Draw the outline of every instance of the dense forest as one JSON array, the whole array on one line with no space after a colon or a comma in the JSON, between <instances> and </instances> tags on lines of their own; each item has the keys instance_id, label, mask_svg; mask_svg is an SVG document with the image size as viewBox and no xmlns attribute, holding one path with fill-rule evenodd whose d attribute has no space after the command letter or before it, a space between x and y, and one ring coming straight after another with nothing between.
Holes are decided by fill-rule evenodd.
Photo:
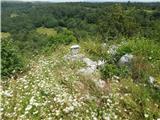
<instances>
[{"instance_id":1,"label":"dense forest","mask_svg":"<svg viewBox=\"0 0 160 120\"><path fill-rule=\"evenodd\" d=\"M24 39L24 36L27 36L28 32L37 28L38 27L56 28L57 29L61 27L65 27L74 32L75 37L79 40L81 37L95 36L99 35L104 40L113 39L120 36L131 37L135 35L150 38L159 39L157 33L159 31L160 7L159 3L150 3L146 4L142 3L128 3L121 4L105 3L64 3L59 4L41 3L2 3L2 32L9 32L13 34L16 33L18 38ZM22 36L18 36L19 34ZM16 40L16 35L15 38Z\"/></svg>"},{"instance_id":2,"label":"dense forest","mask_svg":"<svg viewBox=\"0 0 160 120\"><path fill-rule=\"evenodd\" d=\"M61 120L81 119L90 120L128 120L160 120L160 32L160 3L134 3L130 2L124 3L85 3L81 2L77 3L72 3L18 2L2 2L1 7L1 70L2 84L4 91L4 97L2 96L3 111L1 115L4 120L11 119L19 120L27 119L40 120L38 119L56 120L54 119ZM85 64L80 62L75 63L62 61L62 55L66 54L67 48L74 44L79 44L83 52L92 59L96 61L100 59L105 61L104 66L99 70L100 74L100 79L104 80L108 86L112 87L112 90L107 90L102 92L93 85L89 80L94 78L77 77L74 71L81 67ZM86 87L87 93L93 97L93 100L87 99L81 101L81 99L75 98L76 91L72 86L76 80L80 82L80 86ZM136 57L131 68L125 67L120 67L116 64L121 57L127 53L132 54ZM70 101L69 105L75 102L75 111L69 107L70 113L62 109L65 108L67 103L62 104L50 98L55 97L59 94L60 99L79 99L76 101ZM111 55L107 52L112 45L120 46L114 55ZM51 101L42 106L34 104L36 99L39 102ZM37 64L44 66L46 67L40 75L39 71L41 71ZM32 97L26 93L31 93L37 91L37 96ZM153 85L147 82L149 77L156 83ZM66 82L63 77L63 74L68 76L69 81ZM23 84L29 84L29 88L23 89ZM43 80L46 86L38 86ZM118 83L111 81L111 79L117 79ZM22 101L19 95L25 96L22 99ZM49 65L48 67L47 64L55 64L55 66ZM55 84L60 85L56 89ZM109 105L110 100L114 103ZM81 92L86 91L79 88ZM22 84L22 81L28 82ZM53 89L51 93L47 92ZM52 76L48 73L55 74ZM45 60L41 60L44 56ZM53 72L45 72L50 70ZM47 85L52 85L47 88ZM60 90L60 87L65 88ZM64 93L68 95L61 94L59 93ZM119 93L120 96L115 96ZM121 99L122 96L126 99ZM107 96L107 98L103 97L101 96ZM57 79L56 83L53 82Z\"/></svg>"}]
</instances>

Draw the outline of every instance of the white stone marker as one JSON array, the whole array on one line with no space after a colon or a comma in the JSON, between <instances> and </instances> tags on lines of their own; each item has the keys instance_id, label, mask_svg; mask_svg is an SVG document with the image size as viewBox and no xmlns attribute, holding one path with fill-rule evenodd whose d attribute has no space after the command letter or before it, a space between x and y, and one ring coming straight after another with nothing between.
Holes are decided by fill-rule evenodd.
<instances>
[{"instance_id":1,"label":"white stone marker","mask_svg":"<svg viewBox=\"0 0 160 120\"><path fill-rule=\"evenodd\" d=\"M71 48L71 55L77 55L79 52L80 46L78 45L75 45L71 46L70 50Z\"/></svg>"}]
</instances>

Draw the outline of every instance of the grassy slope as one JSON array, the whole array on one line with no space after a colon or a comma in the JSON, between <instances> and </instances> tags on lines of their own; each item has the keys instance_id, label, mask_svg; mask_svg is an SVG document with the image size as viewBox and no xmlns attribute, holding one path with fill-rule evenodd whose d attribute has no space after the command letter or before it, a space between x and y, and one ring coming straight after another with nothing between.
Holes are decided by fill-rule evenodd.
<instances>
[{"instance_id":1,"label":"grassy slope","mask_svg":"<svg viewBox=\"0 0 160 120\"><path fill-rule=\"evenodd\" d=\"M60 47L47 56L39 56L34 60L30 62L30 70L23 75L21 75L16 79L13 78L2 82L3 89L2 104L3 102L2 117L3 119L26 120L26 119L35 120L43 119L48 120L61 119L70 120L75 119L96 120L96 119L100 120L104 119L109 120L108 118L121 120L127 119L131 120L148 119L148 120L158 118L160 117L159 101L154 101L146 91L149 89L143 85L132 82L131 77L120 81L115 80L109 81L107 83L106 89L101 89L97 88L92 80L95 79L97 80L100 79L98 72L91 76L87 77L83 77L76 74L77 70L85 65L80 62L68 62L63 59L64 55L67 54L70 46L58 46ZM82 48L82 53L84 53L88 50L85 51L86 43L81 43Z\"/></svg>"}]
</instances>

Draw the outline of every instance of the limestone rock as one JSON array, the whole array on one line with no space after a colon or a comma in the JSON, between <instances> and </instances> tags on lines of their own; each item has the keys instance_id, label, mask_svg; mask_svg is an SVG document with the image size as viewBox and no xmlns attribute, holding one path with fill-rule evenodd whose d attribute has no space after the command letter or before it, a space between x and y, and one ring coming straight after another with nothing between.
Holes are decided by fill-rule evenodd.
<instances>
[{"instance_id":1,"label":"limestone rock","mask_svg":"<svg viewBox=\"0 0 160 120\"><path fill-rule=\"evenodd\" d=\"M97 62L95 61L90 60L92 59L87 58L83 58L82 60L86 65L86 67L85 68L81 68L78 72L79 74L84 75L90 75L96 71L97 67Z\"/></svg>"},{"instance_id":2,"label":"limestone rock","mask_svg":"<svg viewBox=\"0 0 160 120\"><path fill-rule=\"evenodd\" d=\"M83 62L86 63L87 66L97 66L97 62L90 60L92 59L87 58L83 58Z\"/></svg>"},{"instance_id":3,"label":"limestone rock","mask_svg":"<svg viewBox=\"0 0 160 120\"><path fill-rule=\"evenodd\" d=\"M150 75L148 81L151 85L152 84L155 82L155 78L151 76Z\"/></svg>"},{"instance_id":4,"label":"limestone rock","mask_svg":"<svg viewBox=\"0 0 160 120\"><path fill-rule=\"evenodd\" d=\"M97 67L103 67L105 65L105 61L103 60L98 60L97 65Z\"/></svg>"},{"instance_id":5,"label":"limestone rock","mask_svg":"<svg viewBox=\"0 0 160 120\"><path fill-rule=\"evenodd\" d=\"M86 57L82 54L79 54L79 52L80 46L78 45L75 45L71 46L70 50L70 54L64 56L64 59L67 60L76 61L78 60L84 62L86 65L86 67L82 68L79 70L78 69L78 74L85 75L90 75L96 71L98 66L100 66L104 65L105 62L100 60L98 62L94 61L93 61L90 59Z\"/></svg>"},{"instance_id":6,"label":"limestone rock","mask_svg":"<svg viewBox=\"0 0 160 120\"><path fill-rule=\"evenodd\" d=\"M118 63L119 66L130 66L132 62L133 58L133 55L131 54L127 54L123 55L120 59Z\"/></svg>"},{"instance_id":7,"label":"limestone rock","mask_svg":"<svg viewBox=\"0 0 160 120\"><path fill-rule=\"evenodd\" d=\"M81 61L84 57L84 55L82 54L72 55L68 54L70 55L65 55L64 58L66 60L76 61L79 60Z\"/></svg>"},{"instance_id":8,"label":"limestone rock","mask_svg":"<svg viewBox=\"0 0 160 120\"><path fill-rule=\"evenodd\" d=\"M96 68L94 67L84 67L86 68L81 68L78 72L79 74L84 75L89 75L93 74L96 70Z\"/></svg>"},{"instance_id":9,"label":"limestone rock","mask_svg":"<svg viewBox=\"0 0 160 120\"><path fill-rule=\"evenodd\" d=\"M111 55L115 55L117 51L118 47L116 45L112 45L107 52Z\"/></svg>"}]
</instances>

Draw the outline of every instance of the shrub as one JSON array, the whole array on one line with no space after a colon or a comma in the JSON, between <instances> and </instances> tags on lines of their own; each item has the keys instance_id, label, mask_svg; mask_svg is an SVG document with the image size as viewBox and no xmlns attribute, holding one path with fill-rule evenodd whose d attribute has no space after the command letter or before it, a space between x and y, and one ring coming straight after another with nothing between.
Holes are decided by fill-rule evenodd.
<instances>
[{"instance_id":1,"label":"shrub","mask_svg":"<svg viewBox=\"0 0 160 120\"><path fill-rule=\"evenodd\" d=\"M48 46L54 45L63 44L67 45L73 42L76 42L77 41L74 35L73 36L73 32L65 28L60 28L57 35L53 37L50 37L48 42Z\"/></svg>"},{"instance_id":2,"label":"shrub","mask_svg":"<svg viewBox=\"0 0 160 120\"><path fill-rule=\"evenodd\" d=\"M121 67L121 68L114 64L110 64L106 63L105 65L101 70L102 77L106 79L109 78L113 77L114 75L122 77L126 77L129 73L129 69L128 71L127 67Z\"/></svg>"},{"instance_id":3,"label":"shrub","mask_svg":"<svg viewBox=\"0 0 160 120\"><path fill-rule=\"evenodd\" d=\"M113 56L108 55L104 57L107 62L107 63L103 69L101 70L103 78L109 78L114 75L123 76L121 77L126 77L127 75L131 75L134 80L139 80L143 81L148 80L148 78L150 75L157 76L159 75L160 67L160 60L159 62L160 50L159 43L143 38L132 38L127 41L123 41L123 45L122 43L120 43L120 47L118 48L117 53ZM135 56L133 60L133 62L130 69L124 68L118 68L116 65L120 58L126 53L130 53L134 55Z\"/></svg>"},{"instance_id":4,"label":"shrub","mask_svg":"<svg viewBox=\"0 0 160 120\"><path fill-rule=\"evenodd\" d=\"M1 43L2 44L1 51L1 66L2 64L1 71L2 69L1 73L2 77L10 76L12 74L20 70L22 70L22 69L24 66L24 61L23 61L21 56L16 47L12 41L11 39L3 39Z\"/></svg>"},{"instance_id":5,"label":"shrub","mask_svg":"<svg viewBox=\"0 0 160 120\"><path fill-rule=\"evenodd\" d=\"M156 76L159 75L160 67L160 62L159 58L160 54L160 47L159 43L143 38L133 38L125 42L125 44L121 44L121 48L120 46L115 56L116 60L116 63L120 58L120 57L127 53L130 53L134 55L135 57L133 61L132 68L131 67L132 76L134 79L139 80L145 79L150 75Z\"/></svg>"},{"instance_id":6,"label":"shrub","mask_svg":"<svg viewBox=\"0 0 160 120\"><path fill-rule=\"evenodd\" d=\"M132 51L133 51L131 47L126 45L125 47L125 45L121 47L117 50L117 54L114 56L116 61L118 61L121 57L127 53L132 53Z\"/></svg>"},{"instance_id":7,"label":"shrub","mask_svg":"<svg viewBox=\"0 0 160 120\"><path fill-rule=\"evenodd\" d=\"M126 53L131 53L136 55L140 55L144 57L144 58L150 62L154 62L158 60L159 60L160 52L160 45L159 43L152 40L149 40L149 39L134 37L136 38L133 38L129 40L118 49L117 54L118 55L122 55Z\"/></svg>"},{"instance_id":8,"label":"shrub","mask_svg":"<svg viewBox=\"0 0 160 120\"><path fill-rule=\"evenodd\" d=\"M33 54L37 54L41 52L45 52L49 50L54 50L52 49L57 48L57 45L63 44L67 45L73 42L76 42L76 38L74 37L72 32L66 29L65 28L60 30L57 33L57 30L50 28L46 28L40 27L35 30L31 31L27 34L25 39L27 39L23 42L19 41L19 43L17 42L19 47L25 55L28 54L28 56L32 56Z\"/></svg>"}]
</instances>

